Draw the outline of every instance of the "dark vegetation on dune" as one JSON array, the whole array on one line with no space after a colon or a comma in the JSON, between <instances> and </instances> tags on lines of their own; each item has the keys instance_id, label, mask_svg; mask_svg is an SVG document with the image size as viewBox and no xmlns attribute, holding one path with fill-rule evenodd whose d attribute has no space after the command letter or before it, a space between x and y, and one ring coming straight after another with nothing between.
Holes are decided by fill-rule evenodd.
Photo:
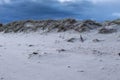
<instances>
[{"instance_id":1,"label":"dark vegetation on dune","mask_svg":"<svg viewBox=\"0 0 120 80\"><path fill-rule=\"evenodd\" d=\"M111 29L105 27L108 26L115 25L119 26L120 24L120 19L115 20L111 21L106 21L102 23L97 22L92 20L86 20L82 21L73 19L64 19L60 20L32 20L16 21L6 24L2 24L1 22L0 27L0 32L8 33L13 32L29 32L33 31L33 32L41 30L43 30L47 32L55 31L60 32L71 30L77 31L78 32L82 32L89 31L95 29L99 29L99 33L112 33L117 31L118 30L113 28Z\"/></svg>"}]
</instances>

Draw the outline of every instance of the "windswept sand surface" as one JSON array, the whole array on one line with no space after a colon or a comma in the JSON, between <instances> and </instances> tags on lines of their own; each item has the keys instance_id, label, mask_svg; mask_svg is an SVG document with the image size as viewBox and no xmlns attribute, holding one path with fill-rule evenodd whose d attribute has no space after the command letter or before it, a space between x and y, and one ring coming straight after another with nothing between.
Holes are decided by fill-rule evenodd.
<instances>
[{"instance_id":1,"label":"windswept sand surface","mask_svg":"<svg viewBox=\"0 0 120 80\"><path fill-rule=\"evenodd\" d=\"M27 34L19 33L13 34L15 33L10 33L6 34L0 33L0 80L120 80L120 56L118 55L120 52L120 32L118 32L110 34L99 34L95 31L83 33L78 33L70 31L69 32L65 32L57 33L54 32L46 34L35 33L31 33ZM81 42L80 38L80 34L81 34L85 42ZM74 38L73 42L67 42L68 38L69 40L70 38Z\"/></svg>"}]
</instances>

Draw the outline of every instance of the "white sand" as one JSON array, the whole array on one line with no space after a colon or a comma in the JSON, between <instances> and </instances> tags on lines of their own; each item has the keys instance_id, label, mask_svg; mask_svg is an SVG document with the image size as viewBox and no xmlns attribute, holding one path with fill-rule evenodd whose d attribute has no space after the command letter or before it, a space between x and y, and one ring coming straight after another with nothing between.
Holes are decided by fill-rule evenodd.
<instances>
[{"instance_id":1,"label":"white sand","mask_svg":"<svg viewBox=\"0 0 120 80\"><path fill-rule=\"evenodd\" d=\"M85 40L83 43L79 40L80 34L81 33L77 33L70 31L71 32L67 32L55 33L55 32L47 34L33 33L25 34L21 33L13 34L15 33L7 34L0 33L0 80L120 80L120 56L117 54L120 53L120 32L109 34L99 34L95 31L83 33L81 34ZM75 38L77 39L75 42L71 43L66 41L66 40L71 38ZM99 42L93 42L94 39L98 39L102 41ZM36 52L40 54L35 55L31 53ZM60 51L61 49L65 49L65 51Z\"/></svg>"}]
</instances>

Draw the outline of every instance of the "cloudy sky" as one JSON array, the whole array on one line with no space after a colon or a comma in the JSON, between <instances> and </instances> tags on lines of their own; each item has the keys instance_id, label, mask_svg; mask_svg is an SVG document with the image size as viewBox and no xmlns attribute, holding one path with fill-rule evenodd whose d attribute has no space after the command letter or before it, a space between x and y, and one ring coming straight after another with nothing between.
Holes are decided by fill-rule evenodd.
<instances>
[{"instance_id":1,"label":"cloudy sky","mask_svg":"<svg viewBox=\"0 0 120 80\"><path fill-rule=\"evenodd\" d=\"M0 22L10 22L16 20L33 19L53 19L68 18L85 19L91 19L99 21L103 21L105 20L119 18L120 16L120 0L0 0Z\"/></svg>"}]
</instances>

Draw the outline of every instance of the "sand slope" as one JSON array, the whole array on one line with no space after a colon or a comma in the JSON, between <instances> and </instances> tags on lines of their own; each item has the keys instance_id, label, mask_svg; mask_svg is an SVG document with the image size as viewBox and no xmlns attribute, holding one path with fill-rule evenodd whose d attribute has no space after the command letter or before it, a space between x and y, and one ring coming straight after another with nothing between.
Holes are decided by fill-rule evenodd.
<instances>
[{"instance_id":1,"label":"sand slope","mask_svg":"<svg viewBox=\"0 0 120 80\"><path fill-rule=\"evenodd\" d=\"M68 32L59 32L61 33L52 32L48 34L46 33L42 34L37 32L27 34L23 33L19 33L13 34L15 33L10 33L6 34L0 33L0 80L120 80L120 75L119 77L120 71L120 56L117 54L120 53L120 32L118 32L110 34L99 34L95 31L87 32L83 33L79 33L71 31L66 31ZM74 38L73 42L67 42L68 38L69 40L70 38ZM81 34L85 42L81 42L80 37Z\"/></svg>"}]
</instances>

